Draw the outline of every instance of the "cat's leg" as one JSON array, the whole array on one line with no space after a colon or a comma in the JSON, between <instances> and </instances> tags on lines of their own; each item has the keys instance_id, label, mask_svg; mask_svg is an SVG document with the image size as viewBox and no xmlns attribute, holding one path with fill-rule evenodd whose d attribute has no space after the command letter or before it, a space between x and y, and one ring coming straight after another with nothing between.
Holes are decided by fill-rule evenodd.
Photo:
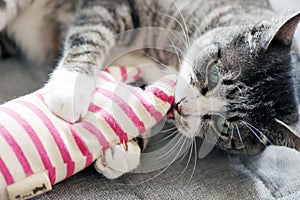
<instances>
[{"instance_id":1,"label":"cat's leg","mask_svg":"<svg viewBox=\"0 0 300 200\"><path fill-rule=\"evenodd\" d=\"M102 158L97 159L94 165L97 171L105 176L106 178L113 179L117 178L121 176L126 173L130 172L138 167L139 163L140 163L141 149L137 142L133 141L129 141L126 145L124 144L120 144L114 145L109 149L106 150Z\"/></svg>"},{"instance_id":2,"label":"cat's leg","mask_svg":"<svg viewBox=\"0 0 300 200\"><path fill-rule=\"evenodd\" d=\"M75 21L70 28L65 41L63 55L57 67L53 73L49 81L45 86L46 92L46 102L49 107L54 113L68 121L74 122L86 115L92 94L95 86L97 75L102 66L105 57L115 43L114 34L123 30L119 27L128 27L128 23L132 23L130 11L125 4L121 1L108 9L103 4L107 1L90 1L86 0ZM119 17L120 10L124 13Z\"/></svg>"}]
</instances>

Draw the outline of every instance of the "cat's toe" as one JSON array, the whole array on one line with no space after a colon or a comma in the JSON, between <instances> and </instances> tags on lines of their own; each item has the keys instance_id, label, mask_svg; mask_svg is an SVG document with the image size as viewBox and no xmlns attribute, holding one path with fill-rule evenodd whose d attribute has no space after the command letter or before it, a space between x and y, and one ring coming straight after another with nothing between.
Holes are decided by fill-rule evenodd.
<instances>
[{"instance_id":1,"label":"cat's toe","mask_svg":"<svg viewBox=\"0 0 300 200\"><path fill-rule=\"evenodd\" d=\"M95 164L94 165L97 171L102 174L106 177L110 179L114 179L119 177L126 173L130 172L137 168L140 162L140 160L141 150L139 146L136 142L132 140L127 142L127 144L115 144L110 148L106 150L103 156L96 160Z\"/></svg>"},{"instance_id":2,"label":"cat's toe","mask_svg":"<svg viewBox=\"0 0 300 200\"><path fill-rule=\"evenodd\" d=\"M94 166L97 172L102 174L104 176L109 179L114 179L118 178L124 174L126 173L126 172L115 169L108 166L104 163L103 163L102 159L97 159L95 163L94 162Z\"/></svg>"},{"instance_id":3,"label":"cat's toe","mask_svg":"<svg viewBox=\"0 0 300 200\"><path fill-rule=\"evenodd\" d=\"M94 89L94 83L92 79L86 75L79 74L74 72L70 72L65 70L58 70L53 73L52 77L49 82L45 86L45 102L51 111L58 116L69 122L73 123L79 120L87 114L91 98L92 93Z\"/></svg>"}]
</instances>

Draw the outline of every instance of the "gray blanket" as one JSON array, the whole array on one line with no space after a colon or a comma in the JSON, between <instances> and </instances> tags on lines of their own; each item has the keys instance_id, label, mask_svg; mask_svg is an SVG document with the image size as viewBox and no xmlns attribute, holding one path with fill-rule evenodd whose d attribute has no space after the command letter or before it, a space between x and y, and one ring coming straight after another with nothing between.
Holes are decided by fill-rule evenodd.
<instances>
[{"instance_id":1,"label":"gray blanket","mask_svg":"<svg viewBox=\"0 0 300 200\"><path fill-rule=\"evenodd\" d=\"M129 174L117 180L112 181L106 179L91 167L68 179L54 186L53 190L41 196L33 198L37 200L68 199L178 199L289 199L300 199L300 153L293 150L281 147L269 147L263 154L253 157L237 157L218 150L213 150L206 158L197 160L196 166L194 169L194 158L189 163L187 159L175 163L162 173L156 172L148 174ZM25 65L23 61L19 60L8 60L10 61L0 62L0 102L4 102L12 98L28 93L37 89L47 80L47 73L52 70L43 66L31 68L29 64ZM276 8L289 8L291 2L274 0ZM292 4L299 7L299 2L295 0L296 4ZM188 162L187 169L184 168Z\"/></svg>"}]
</instances>

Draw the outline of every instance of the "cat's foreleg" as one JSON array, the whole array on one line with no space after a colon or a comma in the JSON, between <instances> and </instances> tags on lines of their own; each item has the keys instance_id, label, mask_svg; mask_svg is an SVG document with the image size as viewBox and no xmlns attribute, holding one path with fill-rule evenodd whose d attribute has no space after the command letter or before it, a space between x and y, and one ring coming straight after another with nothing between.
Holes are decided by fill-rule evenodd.
<instances>
[{"instance_id":1,"label":"cat's foreleg","mask_svg":"<svg viewBox=\"0 0 300 200\"><path fill-rule=\"evenodd\" d=\"M103 61L115 42L114 39L114 19L112 15L108 10L101 6L96 6L94 7L87 7L81 10L75 21L70 28L65 41L63 55L57 67L52 74L49 81L45 86L47 92L45 100L50 109L59 116L70 122L74 122L86 115L92 94L95 86L97 75L102 66Z\"/></svg>"}]
</instances>

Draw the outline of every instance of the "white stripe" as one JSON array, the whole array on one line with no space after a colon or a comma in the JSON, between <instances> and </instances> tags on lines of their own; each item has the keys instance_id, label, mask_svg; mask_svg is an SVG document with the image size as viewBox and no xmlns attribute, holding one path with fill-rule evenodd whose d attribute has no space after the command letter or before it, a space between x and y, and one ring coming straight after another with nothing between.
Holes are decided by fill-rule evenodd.
<instances>
[{"instance_id":1,"label":"white stripe","mask_svg":"<svg viewBox=\"0 0 300 200\"><path fill-rule=\"evenodd\" d=\"M7 168L10 172L15 181L16 182L25 178L26 176L22 167L12 148L6 143L4 139L3 140L1 135L0 138L0 142L1 152L0 156L5 164Z\"/></svg>"},{"instance_id":2,"label":"white stripe","mask_svg":"<svg viewBox=\"0 0 300 200\"><path fill-rule=\"evenodd\" d=\"M83 159L83 156L72 134L70 129L67 125L66 122L61 121L63 120L57 120L56 117L54 121L53 118L53 114L48 112L50 111L49 110L40 99L36 96L34 96L35 98L35 102L38 102L42 104L38 105L39 109L41 109L42 112L48 116L48 117L52 122L56 128L60 133L60 135L69 153L72 160L72 161L77 162L75 161L79 160ZM37 105L37 103L33 103L36 105ZM78 132L79 134L81 133L79 132ZM33 100L32 98L32 100L31 103Z\"/></svg>"},{"instance_id":3,"label":"white stripe","mask_svg":"<svg viewBox=\"0 0 300 200\"><path fill-rule=\"evenodd\" d=\"M87 130L84 128L79 124L74 124L74 127L80 134L89 151L93 154L94 158L94 159L99 157L101 152L102 148L99 144L99 143L96 137ZM85 121L88 121L87 119L89 115L88 115L86 119L85 117ZM92 121L91 118L89 121Z\"/></svg>"},{"instance_id":4,"label":"white stripe","mask_svg":"<svg viewBox=\"0 0 300 200\"><path fill-rule=\"evenodd\" d=\"M59 166L63 166L64 164L61 154L57 145L53 137L50 132L44 124L42 120L37 117L33 111L27 108L27 107L17 103L11 102L11 108L12 108L17 112L22 114L23 118L28 119L28 123L30 124L37 134L37 135L46 151L49 158L53 166L57 167ZM66 169L67 168L63 167L65 169L57 169L56 172L56 181L64 179L66 176ZM54 123L54 126L59 130L61 130L61 125L58 125L58 123ZM42 107L35 102L34 103L31 98L31 102L41 109ZM45 110L42 110L45 115L49 116L53 116L53 114L50 115L45 112Z\"/></svg>"},{"instance_id":5,"label":"white stripe","mask_svg":"<svg viewBox=\"0 0 300 200\"><path fill-rule=\"evenodd\" d=\"M147 124L148 128L150 123L152 126L155 121L155 119L151 117L149 113L144 107L140 101L132 92L134 90L129 90L125 89L121 86L116 86L116 84L105 81L103 81L100 87L102 88L106 88L121 98L130 105L131 105L133 111L138 117L140 120L141 118L144 123L146 127ZM105 108L104 107L106 106L103 106L107 100L103 101L103 97L101 94L97 93L94 96L94 102L95 102L97 106ZM145 100L150 103L152 103L148 101L154 96L152 93L147 94L147 98L145 94L145 93L140 96L143 96ZM137 91L135 92L140 92L143 90L135 88L133 89ZM134 122L130 122L131 125ZM125 87L131 87L129 86L125 85L127 86ZM126 127L125 131L128 128ZM151 96L149 99L149 95Z\"/></svg>"},{"instance_id":6,"label":"white stripe","mask_svg":"<svg viewBox=\"0 0 300 200\"><path fill-rule=\"evenodd\" d=\"M107 142L111 144L113 142L119 141L119 138L112 129L106 121L99 115L92 113L86 117L84 121L93 124L102 134L107 141ZM98 151L94 151L92 152L96 152ZM94 141L93 144L95 143Z\"/></svg>"},{"instance_id":7,"label":"white stripe","mask_svg":"<svg viewBox=\"0 0 300 200\"><path fill-rule=\"evenodd\" d=\"M3 112L0 112L1 125L2 125L8 130L10 134L19 145L23 152L33 171L39 171L44 169L44 167L40 157L37 150L33 147L35 146L25 130L16 121L8 115Z\"/></svg>"},{"instance_id":8,"label":"white stripe","mask_svg":"<svg viewBox=\"0 0 300 200\"><path fill-rule=\"evenodd\" d=\"M109 74L113 76L116 81L122 81L122 77L123 79L121 72L120 67L109 67ZM104 72L106 76L108 74Z\"/></svg>"},{"instance_id":9,"label":"white stripe","mask_svg":"<svg viewBox=\"0 0 300 200\"><path fill-rule=\"evenodd\" d=\"M6 190L6 182L1 172L0 175L0 198L1 200L8 199L7 193Z\"/></svg>"},{"instance_id":10,"label":"white stripe","mask_svg":"<svg viewBox=\"0 0 300 200\"><path fill-rule=\"evenodd\" d=\"M99 98L103 99L103 101L107 103L104 104L100 104L102 105L102 109L111 114L118 123L122 129L123 130L130 136L133 137L137 137L139 134L138 128L137 128L128 116L124 110L119 107L116 103L103 95L99 94ZM121 98L127 103L126 99L119 97ZM117 96L120 96L116 94L118 93L113 93ZM111 133L114 135L115 135L115 133ZM128 107L130 105L129 103Z\"/></svg>"},{"instance_id":11,"label":"white stripe","mask_svg":"<svg viewBox=\"0 0 300 200\"><path fill-rule=\"evenodd\" d=\"M86 160L85 156L84 158L83 156L82 158L75 161L75 165L74 174L75 174L81 171L85 168Z\"/></svg>"}]
</instances>

